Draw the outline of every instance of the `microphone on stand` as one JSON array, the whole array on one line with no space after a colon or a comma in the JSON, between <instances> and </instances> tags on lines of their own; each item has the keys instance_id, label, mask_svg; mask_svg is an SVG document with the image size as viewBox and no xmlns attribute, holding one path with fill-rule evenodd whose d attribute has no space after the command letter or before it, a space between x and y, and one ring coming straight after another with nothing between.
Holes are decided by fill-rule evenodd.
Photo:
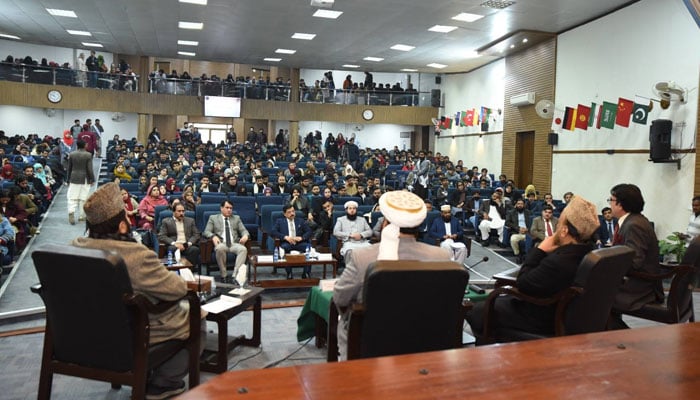
<instances>
[{"instance_id":1,"label":"microphone on stand","mask_svg":"<svg viewBox=\"0 0 700 400\"><path fill-rule=\"evenodd\" d=\"M485 279L489 279L489 278L478 272L474 270L473 269L473 268L481 263L486 262L490 259L489 258L488 256L484 256L484 257L473 265L471 266L465 264L467 270ZM484 294L485 290L484 289L472 284L469 284L469 289L475 292L480 294Z\"/></svg>"},{"instance_id":2,"label":"microphone on stand","mask_svg":"<svg viewBox=\"0 0 700 400\"><path fill-rule=\"evenodd\" d=\"M484 256L484 257L473 265L468 267L471 268L472 268L480 264L481 263L486 262L490 259L489 258L488 256Z\"/></svg>"}]
</instances>

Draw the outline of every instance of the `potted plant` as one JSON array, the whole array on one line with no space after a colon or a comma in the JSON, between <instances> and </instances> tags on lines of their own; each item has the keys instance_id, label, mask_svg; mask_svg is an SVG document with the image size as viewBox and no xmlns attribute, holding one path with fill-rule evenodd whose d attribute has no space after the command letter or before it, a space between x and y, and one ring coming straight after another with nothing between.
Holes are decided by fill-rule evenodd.
<instances>
[{"instance_id":1,"label":"potted plant","mask_svg":"<svg viewBox=\"0 0 700 400\"><path fill-rule=\"evenodd\" d=\"M686 251L686 235L679 232L675 232L663 239L659 241L659 252L662 257L663 255L663 261L669 263L680 263Z\"/></svg>"}]
</instances>

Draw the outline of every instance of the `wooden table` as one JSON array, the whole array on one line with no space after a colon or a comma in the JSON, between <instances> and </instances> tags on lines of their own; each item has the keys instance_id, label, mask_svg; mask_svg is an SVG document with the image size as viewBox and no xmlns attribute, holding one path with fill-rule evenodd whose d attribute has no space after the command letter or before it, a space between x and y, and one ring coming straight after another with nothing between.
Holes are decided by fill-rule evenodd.
<instances>
[{"instance_id":1,"label":"wooden table","mask_svg":"<svg viewBox=\"0 0 700 400\"><path fill-rule=\"evenodd\" d=\"M182 258L178 261L173 260L173 264L169 265L167 263L167 258L161 258L160 260L161 262L168 270L175 271L186 268L191 269L193 266L190 261L183 257L180 257Z\"/></svg>"},{"instance_id":2,"label":"wooden table","mask_svg":"<svg viewBox=\"0 0 700 400\"><path fill-rule=\"evenodd\" d=\"M228 365L228 355L230 351L238 345L242 345L256 347L260 346L261 340L261 293L265 290L257 287L250 287L250 292L243 296L234 296L241 298L242 304L217 314L212 313L208 313L206 319L217 323L218 333L216 351L205 347L201 358L200 367L201 371L219 373L226 372ZM253 333L251 339L244 336L228 337L228 321L242 312L252 308L253 314Z\"/></svg>"},{"instance_id":3,"label":"wooden table","mask_svg":"<svg viewBox=\"0 0 700 400\"><path fill-rule=\"evenodd\" d=\"M496 288L508 285L515 285L519 271L520 271L520 266L501 272L492 276L495 281L494 285Z\"/></svg>"},{"instance_id":4,"label":"wooden table","mask_svg":"<svg viewBox=\"0 0 700 400\"><path fill-rule=\"evenodd\" d=\"M334 363L309 365L273 369L232 371L219 376L182 395L180 399L235 399L245 387L245 400L282 398L289 399L457 399L473 398L508 399L693 399L700 391L700 322L570 336L517 343Z\"/></svg>"},{"instance_id":5,"label":"wooden table","mask_svg":"<svg viewBox=\"0 0 700 400\"><path fill-rule=\"evenodd\" d=\"M304 260L297 262L283 261L273 262L270 255L254 255L250 257L253 278L251 284L264 287L310 287L318 284L319 280L314 278L300 279L287 279L269 280L257 281L257 267L274 267L278 268L293 267L299 267L309 265L323 265L323 279L326 279L326 266L332 265L332 276L334 279L337 275L337 261L333 256L329 259L320 259Z\"/></svg>"}]
</instances>

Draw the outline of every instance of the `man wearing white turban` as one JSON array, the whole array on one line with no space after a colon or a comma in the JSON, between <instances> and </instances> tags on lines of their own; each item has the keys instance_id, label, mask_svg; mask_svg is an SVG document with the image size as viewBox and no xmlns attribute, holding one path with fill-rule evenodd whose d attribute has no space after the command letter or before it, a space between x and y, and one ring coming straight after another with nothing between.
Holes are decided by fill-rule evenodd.
<instances>
[{"instance_id":1,"label":"man wearing white turban","mask_svg":"<svg viewBox=\"0 0 700 400\"><path fill-rule=\"evenodd\" d=\"M362 303L362 289L367 268L372 263L378 260L411 260L434 261L450 261L451 255L448 250L416 241L418 226L422 223L426 216L427 211L423 200L419 196L407 191L393 191L385 193L380 199L379 203L384 217L385 225L382 230L380 243L348 251L345 256L346 266L334 287L333 301L340 309L345 311L350 310L352 303ZM341 312L341 319L338 325L338 337L339 359L345 361L347 353L347 336L349 312Z\"/></svg>"}]
</instances>

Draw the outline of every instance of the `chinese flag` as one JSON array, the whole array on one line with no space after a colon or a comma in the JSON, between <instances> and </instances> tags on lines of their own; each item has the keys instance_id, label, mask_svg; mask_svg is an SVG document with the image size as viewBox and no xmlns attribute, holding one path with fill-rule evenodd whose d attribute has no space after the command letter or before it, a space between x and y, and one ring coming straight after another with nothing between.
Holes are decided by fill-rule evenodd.
<instances>
[{"instance_id":1,"label":"chinese flag","mask_svg":"<svg viewBox=\"0 0 700 400\"><path fill-rule=\"evenodd\" d=\"M634 103L630 100L622 98L619 98L618 102L617 113L615 121L616 124L625 127L629 127L631 117Z\"/></svg>"},{"instance_id":2,"label":"chinese flag","mask_svg":"<svg viewBox=\"0 0 700 400\"><path fill-rule=\"evenodd\" d=\"M579 104L577 108L576 117L575 127L580 129L587 130L589 124L589 120L591 111L590 107Z\"/></svg>"}]
</instances>

